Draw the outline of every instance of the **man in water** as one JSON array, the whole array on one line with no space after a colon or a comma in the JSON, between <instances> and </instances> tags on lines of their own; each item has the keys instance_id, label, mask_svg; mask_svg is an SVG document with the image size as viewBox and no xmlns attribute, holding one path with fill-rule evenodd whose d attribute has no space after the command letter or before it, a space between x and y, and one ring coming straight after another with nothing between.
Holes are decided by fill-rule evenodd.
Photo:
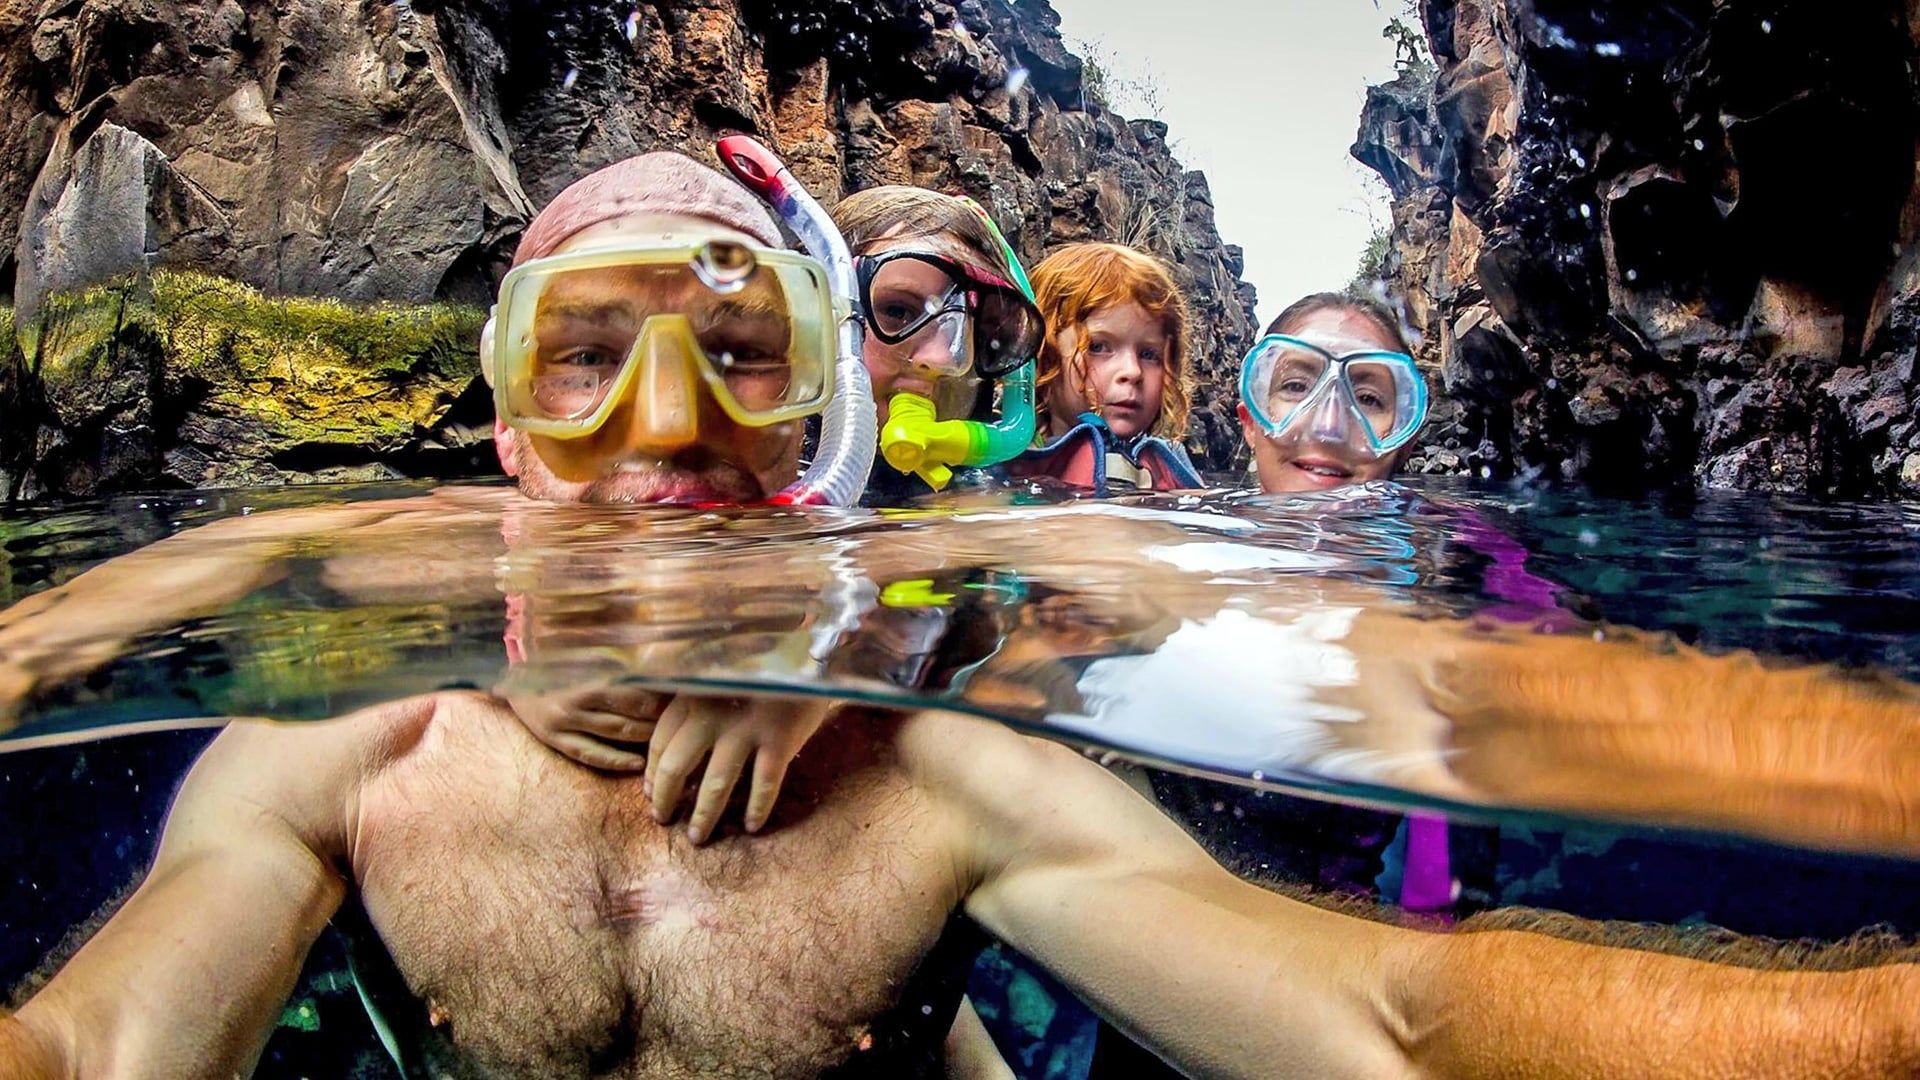
<instances>
[{"instance_id":1,"label":"man in water","mask_svg":"<svg viewBox=\"0 0 1920 1080\"><path fill-rule=\"evenodd\" d=\"M643 787L551 754L499 697L449 692L383 706L320 725L232 725L197 764L176 800L153 870L124 906L19 1013L0 1022L0 1067L11 1075L223 1075L250 1069L315 937L351 898L398 979L365 979L386 1020L402 1052L430 1075L905 1076L932 1072L959 994L950 921L959 913L1044 962L1109 1017L1194 1073L1327 1076L1682 1074L1886 1075L1920 1068L1913 966L1820 974L1762 972L1508 933L1429 935L1320 911L1234 879L1122 782L1069 750L948 714L832 717L800 755L766 836L723 835L704 847L662 825ZM497 434L503 464L528 496L567 502L753 499L792 474L800 434L790 419L759 423L802 401L806 380L794 367L803 280L736 278L743 250L772 266L773 226L733 185L679 157L644 156L565 192L530 228L516 261L545 283L519 315L503 302L502 333L531 326L523 390ZM84 642L45 627L164 587L124 561L6 619L5 648ZM418 508L350 508L243 530L263 544L318 527L372 527Z\"/></svg>"}]
</instances>

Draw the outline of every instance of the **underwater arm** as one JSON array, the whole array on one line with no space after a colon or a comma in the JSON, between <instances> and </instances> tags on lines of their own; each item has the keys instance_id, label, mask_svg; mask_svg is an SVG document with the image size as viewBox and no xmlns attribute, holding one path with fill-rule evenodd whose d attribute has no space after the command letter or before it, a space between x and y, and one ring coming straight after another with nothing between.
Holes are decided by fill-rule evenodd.
<instances>
[{"instance_id":1,"label":"underwater arm","mask_svg":"<svg viewBox=\"0 0 1920 1080\"><path fill-rule=\"evenodd\" d=\"M1737 1076L1828 1078L1912 1075L1920 1068L1920 1026L1910 1006L1920 992L1920 966L1905 964L1832 972L1757 970L1644 952L1576 943L1518 930L1421 935L1403 997L1411 1057L1424 1076L1652 1076L1709 1079Z\"/></svg>"},{"instance_id":2,"label":"underwater arm","mask_svg":"<svg viewBox=\"0 0 1920 1080\"><path fill-rule=\"evenodd\" d=\"M294 543L332 537L389 517L398 503L328 506L233 518L189 530L97 565L63 585L32 595L0 613L0 731L21 702L36 687L98 667L121 655L133 640L218 609L276 580L282 571L279 557Z\"/></svg>"},{"instance_id":3,"label":"underwater arm","mask_svg":"<svg viewBox=\"0 0 1920 1080\"><path fill-rule=\"evenodd\" d=\"M962 823L974 887L966 909L982 925L1045 964L1118 1026L1191 1073L1213 1076L1529 1076L1881 1076L1920 1067L1920 1025L1900 1009L1920 988L1920 968L1908 965L1835 973L1759 971L1508 931L1437 933L1398 928L1313 907L1241 881L1210 860L1180 829L1110 775L1069 750L1031 740L1015 749L990 725L944 721L903 738L910 769L928 776Z\"/></svg>"},{"instance_id":4,"label":"underwater arm","mask_svg":"<svg viewBox=\"0 0 1920 1080\"><path fill-rule=\"evenodd\" d=\"M947 1080L1013 1080L1015 1075L1002 1057L969 998L963 997L944 1044L945 1063Z\"/></svg>"},{"instance_id":5,"label":"underwater arm","mask_svg":"<svg viewBox=\"0 0 1920 1080\"><path fill-rule=\"evenodd\" d=\"M907 769L945 811L964 851L962 877L972 885L965 911L984 927L1049 968L1115 1025L1193 1075L1368 1077L1406 1076L1393 1008L1379 988L1397 965L1396 944L1413 933L1316 909L1242 882L1209 858L1182 830L1120 780L1068 748L1017 735L989 722L928 714L904 722L900 744Z\"/></svg>"},{"instance_id":6,"label":"underwater arm","mask_svg":"<svg viewBox=\"0 0 1920 1080\"><path fill-rule=\"evenodd\" d=\"M1746 652L1714 656L1654 635L1609 628L1604 635L1543 635L1443 620L1361 619L1347 641L1360 661L1361 678L1350 695L1382 732L1425 733L1427 751L1402 760L1445 761L1436 792L1482 802L1736 829L1800 843L1920 853L1920 689L1895 679L1812 665L1768 662Z\"/></svg>"},{"instance_id":7,"label":"underwater arm","mask_svg":"<svg viewBox=\"0 0 1920 1080\"><path fill-rule=\"evenodd\" d=\"M334 723L283 726L247 721L233 723L195 764L173 806L153 867L129 899L15 1016L0 1023L0 1050L25 1049L24 1074L71 1076L245 1076L254 1066L314 941L348 888L340 870L353 827L355 792L382 740L368 738L416 724L406 706L388 706ZM14 1063L0 1056L0 1073Z\"/></svg>"}]
</instances>

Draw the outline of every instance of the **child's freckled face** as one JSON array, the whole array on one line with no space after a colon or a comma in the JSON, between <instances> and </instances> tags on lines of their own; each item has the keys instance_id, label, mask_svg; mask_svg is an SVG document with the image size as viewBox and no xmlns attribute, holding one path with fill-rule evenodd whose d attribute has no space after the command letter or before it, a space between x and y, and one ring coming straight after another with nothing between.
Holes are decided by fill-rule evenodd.
<instances>
[{"instance_id":1,"label":"child's freckled face","mask_svg":"<svg viewBox=\"0 0 1920 1080\"><path fill-rule=\"evenodd\" d=\"M1099 413L1116 436L1127 439L1151 430L1161 413L1171 346L1163 323L1135 302L1097 310L1079 326L1063 329L1054 338L1058 355L1065 358L1061 376L1050 383L1048 404L1055 435L1072 427L1081 412Z\"/></svg>"}]
</instances>

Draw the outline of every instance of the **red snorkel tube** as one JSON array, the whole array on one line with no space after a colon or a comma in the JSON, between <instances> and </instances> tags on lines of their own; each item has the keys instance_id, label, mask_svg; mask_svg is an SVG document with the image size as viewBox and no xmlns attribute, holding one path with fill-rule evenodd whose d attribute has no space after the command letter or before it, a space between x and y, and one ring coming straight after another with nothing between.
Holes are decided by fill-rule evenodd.
<instances>
[{"instance_id":1,"label":"red snorkel tube","mask_svg":"<svg viewBox=\"0 0 1920 1080\"><path fill-rule=\"evenodd\" d=\"M846 305L839 318L834 391L822 417L820 437L813 463L797 481L767 500L774 505L853 505L864 490L877 445L876 418L870 378L863 362L864 324L857 305L857 285L850 251L826 212L773 153L752 137L738 135L720 139L715 146L722 163L740 182L768 203L802 242L808 252L824 264L837 303Z\"/></svg>"}]
</instances>

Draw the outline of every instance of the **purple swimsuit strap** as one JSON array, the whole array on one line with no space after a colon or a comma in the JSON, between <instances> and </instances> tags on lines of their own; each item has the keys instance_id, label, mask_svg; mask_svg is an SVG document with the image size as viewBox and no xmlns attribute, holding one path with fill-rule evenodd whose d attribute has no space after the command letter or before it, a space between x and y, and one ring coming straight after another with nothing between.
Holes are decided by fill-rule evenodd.
<instances>
[{"instance_id":1,"label":"purple swimsuit strap","mask_svg":"<svg viewBox=\"0 0 1920 1080\"><path fill-rule=\"evenodd\" d=\"M1450 913L1456 900L1454 879L1451 867L1447 824L1443 816L1425 813L1411 813L1407 819L1407 839L1400 902L1402 908L1410 912L1433 913Z\"/></svg>"}]
</instances>

